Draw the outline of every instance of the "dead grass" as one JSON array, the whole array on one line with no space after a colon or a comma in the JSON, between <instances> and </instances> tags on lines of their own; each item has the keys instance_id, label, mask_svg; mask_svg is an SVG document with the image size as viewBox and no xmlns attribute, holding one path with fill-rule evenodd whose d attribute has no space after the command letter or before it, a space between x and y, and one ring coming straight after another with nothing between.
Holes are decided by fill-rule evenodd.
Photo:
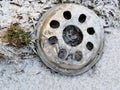
<instances>
[{"instance_id":1,"label":"dead grass","mask_svg":"<svg viewBox=\"0 0 120 90\"><path fill-rule=\"evenodd\" d=\"M15 24L11 24L9 28L8 27L5 33L4 37L2 37L2 41L6 42L7 43L11 46L13 46L19 48L24 47L22 46L27 46L29 44L30 40L30 34L29 33L24 31L23 28L22 29L18 23L13 23Z\"/></svg>"}]
</instances>

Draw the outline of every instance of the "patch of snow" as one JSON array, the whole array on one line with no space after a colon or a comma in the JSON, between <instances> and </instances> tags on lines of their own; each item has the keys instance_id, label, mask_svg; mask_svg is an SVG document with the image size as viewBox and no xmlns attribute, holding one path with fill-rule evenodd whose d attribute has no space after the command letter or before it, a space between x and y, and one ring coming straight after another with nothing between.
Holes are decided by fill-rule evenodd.
<instances>
[{"instance_id":1,"label":"patch of snow","mask_svg":"<svg viewBox=\"0 0 120 90\"><path fill-rule=\"evenodd\" d=\"M99 16L103 21L105 28L105 44L104 51L103 55L97 64L91 69L87 72L81 75L72 77L68 76L60 75L52 71L45 66L37 56L31 55L30 55L32 51L27 48L23 48L19 50L16 49L11 47L6 46L1 41L0 46L0 51L9 57L10 57L10 60L3 60L3 58L0 62L0 90L81 90L79 89L88 90L120 90L120 60L119 62L120 56L120 36L119 32L120 22L120 11L119 0L93 0L93 2L89 0L81 0L81 4L87 7L93 6L94 8L93 10L100 14L99 15ZM53 0L1 0L0 3L0 29L2 30L7 28L10 24L15 22L19 22L22 27L27 31L34 31L36 25L39 19L43 14L43 13L47 11L45 8L48 7L52 7L56 5L57 4L52 4ZM20 56L22 54L21 53L27 53L25 57L22 60ZM12 2L19 4L18 6L9 3ZM22 16L24 18L19 20L18 15Z\"/></svg>"}]
</instances>

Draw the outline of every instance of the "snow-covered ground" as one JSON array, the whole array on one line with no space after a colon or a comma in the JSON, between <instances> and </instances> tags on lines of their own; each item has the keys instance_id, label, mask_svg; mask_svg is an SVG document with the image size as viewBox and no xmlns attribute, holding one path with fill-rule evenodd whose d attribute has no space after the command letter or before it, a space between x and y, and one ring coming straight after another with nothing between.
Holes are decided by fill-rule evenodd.
<instances>
[{"instance_id":1,"label":"snow-covered ground","mask_svg":"<svg viewBox=\"0 0 120 90\"><path fill-rule=\"evenodd\" d=\"M6 56L6 60L2 59L0 61L0 90L82 90L120 90L120 29L119 31L120 25L120 12L119 14L120 6L120 1L118 0L93 0L93 3L88 0L82 0L81 4L87 7L91 8L91 6L93 6L93 10L98 13L99 16L103 21L105 32L105 44L102 57L101 58L97 64L91 69L87 72L81 75L77 76L66 76L55 73L46 67L37 56L33 55L31 55L31 51L27 48L17 49L10 47L6 46L1 41L0 46L0 53L4 53L7 57ZM33 31L35 27L35 26L39 19L43 14L43 13L47 11L49 7L52 7L57 5L53 3L53 0L0 0L0 28L1 32L7 28L11 23L19 22L22 27L27 31Z\"/></svg>"}]
</instances>

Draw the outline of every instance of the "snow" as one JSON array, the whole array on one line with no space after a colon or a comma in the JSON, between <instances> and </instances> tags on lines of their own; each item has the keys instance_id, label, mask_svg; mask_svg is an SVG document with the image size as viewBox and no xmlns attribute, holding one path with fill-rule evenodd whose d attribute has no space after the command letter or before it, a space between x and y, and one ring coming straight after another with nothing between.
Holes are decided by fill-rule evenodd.
<instances>
[{"instance_id":1,"label":"snow","mask_svg":"<svg viewBox=\"0 0 120 90\"><path fill-rule=\"evenodd\" d=\"M91 69L87 72L81 75L75 76L65 76L54 72L46 67L37 56L33 55L31 55L31 50L29 50L29 48L16 49L12 47L5 46L5 44L1 42L0 45L0 52L3 53L9 57L8 59L6 56L6 60L1 59L0 64L0 90L81 90L79 89L86 90L120 90L120 60L119 62L120 56L120 36L119 32L120 22L120 16L119 9L118 0L93 0L94 2L92 3L87 0L83 0L81 4L87 7L90 5L94 6L97 11L102 15L99 16L103 21L105 28L105 44L102 57L101 58L97 64ZM43 8L55 6L57 4L52 4L53 1L47 0L35 0L1 0L0 3L0 30L2 31L6 29L12 22L19 22L22 27L27 31L33 31L38 20L43 14L46 10ZM9 3L12 2L18 3L22 7L14 5ZM23 58L19 57L24 52L26 56ZM23 16L23 19L18 19L17 16L19 15ZM113 15L109 14L109 11L113 12L114 17Z\"/></svg>"}]
</instances>

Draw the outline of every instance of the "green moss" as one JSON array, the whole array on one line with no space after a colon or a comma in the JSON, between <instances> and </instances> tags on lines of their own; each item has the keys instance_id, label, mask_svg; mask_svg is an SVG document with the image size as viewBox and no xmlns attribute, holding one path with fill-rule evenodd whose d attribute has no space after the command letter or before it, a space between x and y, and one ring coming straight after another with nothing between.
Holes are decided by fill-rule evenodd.
<instances>
[{"instance_id":1,"label":"green moss","mask_svg":"<svg viewBox=\"0 0 120 90\"><path fill-rule=\"evenodd\" d=\"M27 46L30 42L30 34L29 33L24 31L19 25L19 24L14 23L16 24L11 24L9 28L7 29L6 33L5 38L7 42L7 44L8 42L10 46L11 45L19 48L23 46Z\"/></svg>"}]
</instances>

